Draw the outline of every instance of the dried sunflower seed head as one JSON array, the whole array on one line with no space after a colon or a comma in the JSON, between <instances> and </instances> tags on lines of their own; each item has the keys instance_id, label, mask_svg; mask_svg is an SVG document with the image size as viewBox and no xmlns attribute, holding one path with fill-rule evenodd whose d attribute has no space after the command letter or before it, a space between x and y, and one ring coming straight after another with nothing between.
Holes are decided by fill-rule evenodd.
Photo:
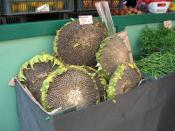
<instances>
[{"instance_id":1,"label":"dried sunflower seed head","mask_svg":"<svg viewBox=\"0 0 175 131\"><path fill-rule=\"evenodd\" d=\"M109 85L107 89L107 94L109 99L111 99L117 95L125 93L129 90L137 86L137 85L141 79L141 75L138 69L135 64L127 63L125 64L120 64L117 68L113 75L112 76L110 80Z\"/></svg>"},{"instance_id":2,"label":"dried sunflower seed head","mask_svg":"<svg viewBox=\"0 0 175 131\"><path fill-rule=\"evenodd\" d=\"M43 83L42 90L41 88L42 95L41 100L42 98L42 104L44 108L48 111L51 111L55 109L60 108L63 110L65 110L75 106L78 110L86 107L90 105L96 104L96 103L99 99L99 94L97 86L93 79L84 68L76 66L67 66L62 69L60 68L51 74L47 78Z\"/></svg>"},{"instance_id":3,"label":"dried sunflower seed head","mask_svg":"<svg viewBox=\"0 0 175 131\"><path fill-rule=\"evenodd\" d=\"M113 74L115 70L118 66L119 65L123 63L130 62L130 52L121 38L116 35L112 37L109 37L102 42L100 46L100 48L96 54L96 58L98 62L98 66L99 70L103 70L102 71L109 80L112 74Z\"/></svg>"},{"instance_id":4,"label":"dried sunflower seed head","mask_svg":"<svg viewBox=\"0 0 175 131\"><path fill-rule=\"evenodd\" d=\"M63 66L62 62L57 59L54 57L48 54L41 54L43 55L38 55L34 57L28 61L22 66L18 75L18 78L21 83L27 87L35 98L40 102L40 99L41 95L40 91L42 84L42 83L45 79L50 73L58 68L58 67Z\"/></svg>"},{"instance_id":5,"label":"dried sunflower seed head","mask_svg":"<svg viewBox=\"0 0 175 131\"><path fill-rule=\"evenodd\" d=\"M78 21L74 21L67 24L58 31L56 37L55 36L54 48L56 55L62 59L66 64L79 65L95 66L96 65L95 54L97 50L99 47L101 41L107 36L107 32L105 26L100 21L96 20L94 20L94 23L89 25L80 25Z\"/></svg>"}]
</instances>

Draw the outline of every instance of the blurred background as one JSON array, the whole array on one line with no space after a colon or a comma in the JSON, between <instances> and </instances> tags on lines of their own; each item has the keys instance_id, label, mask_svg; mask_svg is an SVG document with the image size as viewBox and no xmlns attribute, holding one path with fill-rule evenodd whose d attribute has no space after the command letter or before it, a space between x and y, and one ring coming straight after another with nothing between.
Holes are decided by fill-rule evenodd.
<instances>
[{"instance_id":1,"label":"blurred background","mask_svg":"<svg viewBox=\"0 0 175 131\"><path fill-rule=\"evenodd\" d=\"M95 8L95 2L101 1L99 0L0 0L0 24L8 24L26 22L35 21L50 20L59 19L76 18L80 15L92 14L94 16L98 16L97 12ZM121 10L121 12L117 14L119 7L123 9L123 8L127 7L128 8L135 7L136 3L136 0L127 0L129 1L121 0L106 0L109 4L111 11L113 15L124 15Z\"/></svg>"}]
</instances>

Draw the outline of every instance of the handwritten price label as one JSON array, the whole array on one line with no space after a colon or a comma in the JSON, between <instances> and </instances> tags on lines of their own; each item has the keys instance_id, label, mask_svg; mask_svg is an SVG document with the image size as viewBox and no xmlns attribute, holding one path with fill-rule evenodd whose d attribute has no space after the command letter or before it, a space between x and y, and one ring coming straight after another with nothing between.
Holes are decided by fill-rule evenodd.
<instances>
[{"instance_id":1,"label":"handwritten price label","mask_svg":"<svg viewBox=\"0 0 175 131\"><path fill-rule=\"evenodd\" d=\"M79 21L80 25L93 24L93 20L92 15L87 15L85 16L79 16Z\"/></svg>"},{"instance_id":2,"label":"handwritten price label","mask_svg":"<svg viewBox=\"0 0 175 131\"><path fill-rule=\"evenodd\" d=\"M166 21L164 21L164 27L170 29L171 29L173 25L172 26L172 21L170 20Z\"/></svg>"}]
</instances>

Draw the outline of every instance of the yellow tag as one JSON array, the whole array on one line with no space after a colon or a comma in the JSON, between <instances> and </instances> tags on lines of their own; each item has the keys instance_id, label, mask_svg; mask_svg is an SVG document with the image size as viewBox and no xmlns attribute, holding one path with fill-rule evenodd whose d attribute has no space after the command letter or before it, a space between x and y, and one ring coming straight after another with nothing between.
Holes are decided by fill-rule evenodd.
<instances>
[{"instance_id":1,"label":"yellow tag","mask_svg":"<svg viewBox=\"0 0 175 131\"><path fill-rule=\"evenodd\" d=\"M172 21L170 20L166 21L164 21L164 27L170 29L171 29L173 25L172 26Z\"/></svg>"}]
</instances>

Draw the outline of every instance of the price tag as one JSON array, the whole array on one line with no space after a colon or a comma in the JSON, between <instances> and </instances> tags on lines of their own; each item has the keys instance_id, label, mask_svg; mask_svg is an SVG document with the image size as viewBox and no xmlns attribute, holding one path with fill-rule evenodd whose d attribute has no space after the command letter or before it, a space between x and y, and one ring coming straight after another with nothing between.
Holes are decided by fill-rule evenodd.
<instances>
[{"instance_id":1,"label":"price tag","mask_svg":"<svg viewBox=\"0 0 175 131\"><path fill-rule=\"evenodd\" d=\"M47 4L45 4L41 6L36 9L36 12L49 12L50 10L49 5Z\"/></svg>"},{"instance_id":2,"label":"price tag","mask_svg":"<svg viewBox=\"0 0 175 131\"><path fill-rule=\"evenodd\" d=\"M93 24L93 20L92 15L86 15L84 16L79 16L79 21L80 25Z\"/></svg>"},{"instance_id":3,"label":"price tag","mask_svg":"<svg viewBox=\"0 0 175 131\"><path fill-rule=\"evenodd\" d=\"M170 29L171 29L173 25L172 26L172 21L170 20L166 21L164 21L164 27Z\"/></svg>"}]
</instances>

